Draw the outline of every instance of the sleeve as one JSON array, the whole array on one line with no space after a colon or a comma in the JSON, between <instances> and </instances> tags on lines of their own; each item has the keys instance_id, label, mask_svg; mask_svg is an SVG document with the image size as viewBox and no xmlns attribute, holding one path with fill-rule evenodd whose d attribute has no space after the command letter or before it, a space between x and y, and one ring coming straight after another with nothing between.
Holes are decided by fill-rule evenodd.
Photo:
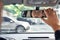
<instances>
[{"instance_id":1,"label":"sleeve","mask_svg":"<svg viewBox=\"0 0 60 40\"><path fill-rule=\"evenodd\" d=\"M60 40L60 30L57 30L55 33L55 40Z\"/></svg>"}]
</instances>

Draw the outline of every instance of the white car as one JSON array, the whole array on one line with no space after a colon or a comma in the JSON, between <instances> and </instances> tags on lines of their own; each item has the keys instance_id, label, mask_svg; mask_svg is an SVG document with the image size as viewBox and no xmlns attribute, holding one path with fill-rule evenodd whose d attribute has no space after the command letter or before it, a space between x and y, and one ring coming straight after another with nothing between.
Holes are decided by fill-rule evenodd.
<instances>
[{"instance_id":1,"label":"white car","mask_svg":"<svg viewBox=\"0 0 60 40\"><path fill-rule=\"evenodd\" d=\"M4 18L3 16L3 21L1 27L2 25L1 30L7 31L7 30L11 31L15 30L15 32L22 33L20 32L24 32L29 29L30 25L28 22L20 21L17 20L11 17L7 16L5 16Z\"/></svg>"}]
</instances>

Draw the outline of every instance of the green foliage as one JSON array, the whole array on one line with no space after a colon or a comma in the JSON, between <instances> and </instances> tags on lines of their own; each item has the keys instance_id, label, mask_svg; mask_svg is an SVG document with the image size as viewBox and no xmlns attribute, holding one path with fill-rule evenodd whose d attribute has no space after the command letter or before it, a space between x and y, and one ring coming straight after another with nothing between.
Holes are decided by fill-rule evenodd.
<instances>
[{"instance_id":1,"label":"green foliage","mask_svg":"<svg viewBox=\"0 0 60 40\"><path fill-rule=\"evenodd\" d=\"M33 10L35 8L33 7L24 6L23 4L19 5L19 4L14 5L10 4L12 5L5 5L4 8L5 10L12 13L14 15L12 16L21 17L22 11L27 10Z\"/></svg>"}]
</instances>

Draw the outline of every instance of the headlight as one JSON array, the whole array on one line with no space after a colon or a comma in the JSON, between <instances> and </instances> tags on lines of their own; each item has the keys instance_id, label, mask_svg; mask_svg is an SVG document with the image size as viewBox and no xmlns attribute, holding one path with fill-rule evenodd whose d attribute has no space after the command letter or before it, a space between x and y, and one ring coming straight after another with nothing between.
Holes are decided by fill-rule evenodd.
<instances>
[{"instance_id":1,"label":"headlight","mask_svg":"<svg viewBox=\"0 0 60 40\"><path fill-rule=\"evenodd\" d=\"M29 26L25 29L28 30L30 29L30 26Z\"/></svg>"}]
</instances>

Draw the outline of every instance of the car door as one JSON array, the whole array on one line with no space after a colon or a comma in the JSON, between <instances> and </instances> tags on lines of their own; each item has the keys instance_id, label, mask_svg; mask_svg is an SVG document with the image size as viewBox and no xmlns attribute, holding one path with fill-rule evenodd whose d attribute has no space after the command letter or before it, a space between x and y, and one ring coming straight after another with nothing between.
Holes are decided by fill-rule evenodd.
<instances>
[{"instance_id":1,"label":"car door","mask_svg":"<svg viewBox=\"0 0 60 40\"><path fill-rule=\"evenodd\" d=\"M4 29L8 29L8 30L13 28L14 25L15 27L15 24L12 19L11 19L7 17L3 17L2 27L0 28ZM11 21L12 21L12 22L11 23Z\"/></svg>"}]
</instances>

